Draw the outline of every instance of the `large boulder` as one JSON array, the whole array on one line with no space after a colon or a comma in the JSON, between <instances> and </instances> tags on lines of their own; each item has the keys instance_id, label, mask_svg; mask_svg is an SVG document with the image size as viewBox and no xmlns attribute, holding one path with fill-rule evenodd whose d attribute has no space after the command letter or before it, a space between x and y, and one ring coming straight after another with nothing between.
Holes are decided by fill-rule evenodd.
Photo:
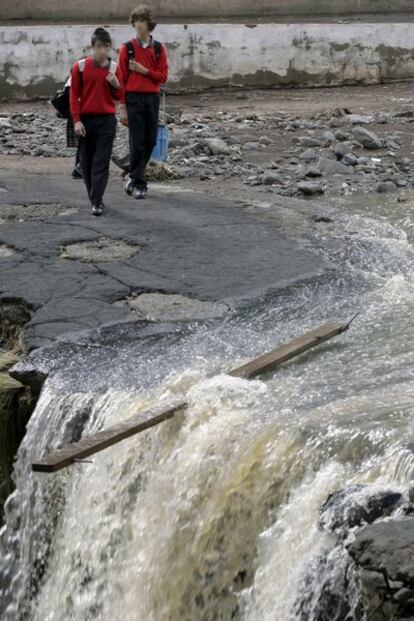
<instances>
[{"instance_id":1,"label":"large boulder","mask_svg":"<svg viewBox=\"0 0 414 621\"><path fill-rule=\"evenodd\" d=\"M382 491L374 492L367 487L360 485L356 485L331 493L322 507L319 524L322 529L336 534L339 539L345 538L351 529L372 523L376 520L390 515L403 501L403 497L401 493L392 491Z\"/></svg>"},{"instance_id":2,"label":"large boulder","mask_svg":"<svg viewBox=\"0 0 414 621\"><path fill-rule=\"evenodd\" d=\"M414 517L401 518L383 521L368 525L357 532L354 541L346 547L357 568L361 586L363 601L366 617L372 621L379 621L385 619L408 619L414 613Z\"/></svg>"},{"instance_id":3,"label":"large boulder","mask_svg":"<svg viewBox=\"0 0 414 621\"><path fill-rule=\"evenodd\" d=\"M376 135L374 132L362 127L356 127L353 131L354 137L367 149L379 149L383 147L383 140Z\"/></svg>"},{"instance_id":4,"label":"large boulder","mask_svg":"<svg viewBox=\"0 0 414 621\"><path fill-rule=\"evenodd\" d=\"M355 485L331 493L321 508L319 527L328 534L319 554L308 560L302 576L301 587L294 605L296 617L299 621L344 621L348 619L354 621L386 621L408 619L407 613L414 610L414 574L414 518L409 517L403 518L403 514L409 515L413 508L399 491L374 488L364 485Z\"/></svg>"}]
</instances>

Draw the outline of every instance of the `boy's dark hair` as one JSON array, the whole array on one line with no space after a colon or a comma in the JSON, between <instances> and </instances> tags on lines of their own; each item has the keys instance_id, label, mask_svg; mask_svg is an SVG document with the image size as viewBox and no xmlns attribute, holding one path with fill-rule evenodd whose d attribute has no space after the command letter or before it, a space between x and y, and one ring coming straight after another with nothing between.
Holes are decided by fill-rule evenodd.
<instances>
[{"instance_id":1,"label":"boy's dark hair","mask_svg":"<svg viewBox=\"0 0 414 621\"><path fill-rule=\"evenodd\" d=\"M107 46L112 46L112 40L110 34L106 29L102 27L98 27L94 32L91 39L91 43L92 47L94 46L96 42L99 42Z\"/></svg>"},{"instance_id":2,"label":"boy's dark hair","mask_svg":"<svg viewBox=\"0 0 414 621\"><path fill-rule=\"evenodd\" d=\"M157 24L154 20L153 14L150 8L146 5L140 5L131 11L130 18L130 22L133 27L136 21L140 21L147 22L148 28L151 32L154 30Z\"/></svg>"}]
</instances>

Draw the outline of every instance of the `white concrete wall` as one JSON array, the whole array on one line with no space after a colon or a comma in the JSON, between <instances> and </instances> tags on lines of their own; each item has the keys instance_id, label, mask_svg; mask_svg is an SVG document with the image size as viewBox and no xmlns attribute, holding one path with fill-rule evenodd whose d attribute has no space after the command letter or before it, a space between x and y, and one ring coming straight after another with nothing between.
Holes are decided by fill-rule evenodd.
<instances>
[{"instance_id":1,"label":"white concrete wall","mask_svg":"<svg viewBox=\"0 0 414 621\"><path fill-rule=\"evenodd\" d=\"M309 86L414 78L414 24L395 23L365 24L264 24L253 27L231 24L162 25L156 30L156 37L166 43L169 52L171 69L169 85L170 90L225 86L230 84L256 86L305 85ZM87 53L91 31L91 26L17 26L0 27L0 97L29 97L50 95L65 79L73 62ZM109 28L117 47L131 36L132 30L127 26L117 25Z\"/></svg>"}]
</instances>

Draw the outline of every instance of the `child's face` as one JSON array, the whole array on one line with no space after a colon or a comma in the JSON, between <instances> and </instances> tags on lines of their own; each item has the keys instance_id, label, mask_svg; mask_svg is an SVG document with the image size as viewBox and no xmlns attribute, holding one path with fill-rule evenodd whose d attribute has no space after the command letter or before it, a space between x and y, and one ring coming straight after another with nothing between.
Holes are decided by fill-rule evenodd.
<instances>
[{"instance_id":1,"label":"child's face","mask_svg":"<svg viewBox=\"0 0 414 621\"><path fill-rule=\"evenodd\" d=\"M142 39L146 39L150 33L148 26L148 23L145 21L138 20L134 22L134 27L136 31L139 38Z\"/></svg>"},{"instance_id":2,"label":"child's face","mask_svg":"<svg viewBox=\"0 0 414 621\"><path fill-rule=\"evenodd\" d=\"M96 60L99 63L103 63L107 60L111 50L111 46L103 43L100 41L96 41L92 49Z\"/></svg>"}]
</instances>

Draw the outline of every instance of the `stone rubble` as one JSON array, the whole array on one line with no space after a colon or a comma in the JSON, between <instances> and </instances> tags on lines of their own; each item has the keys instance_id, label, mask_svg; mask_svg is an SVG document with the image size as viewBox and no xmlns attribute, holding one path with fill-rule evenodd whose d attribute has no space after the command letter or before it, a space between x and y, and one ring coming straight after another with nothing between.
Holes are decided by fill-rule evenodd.
<instances>
[{"instance_id":1,"label":"stone rubble","mask_svg":"<svg viewBox=\"0 0 414 621\"><path fill-rule=\"evenodd\" d=\"M238 179L241 183L254 187L267 187L266 191L288 196L301 196L326 192L333 194L356 191L388 192L412 186L414 182L414 161L410 156L398 157L398 151L401 147L401 131L395 129L395 124L402 126L412 122L412 111L366 115L353 114L349 111L340 109L300 119L285 113L263 114L245 114L240 110L229 112L199 112L185 113L176 106L167 107L169 134L169 164L160 163L149 174L158 180L187 178L204 181L220 177ZM56 118L51 110L38 113L33 112L2 114L0 118L0 155L28 155L36 157L74 157L74 149L66 148L66 122ZM127 153L127 130L119 124L114 153L121 157ZM321 184L308 186L303 184L304 178L321 176ZM386 132L391 123L393 132ZM283 142L284 147L279 150L279 145Z\"/></svg>"}]
</instances>

